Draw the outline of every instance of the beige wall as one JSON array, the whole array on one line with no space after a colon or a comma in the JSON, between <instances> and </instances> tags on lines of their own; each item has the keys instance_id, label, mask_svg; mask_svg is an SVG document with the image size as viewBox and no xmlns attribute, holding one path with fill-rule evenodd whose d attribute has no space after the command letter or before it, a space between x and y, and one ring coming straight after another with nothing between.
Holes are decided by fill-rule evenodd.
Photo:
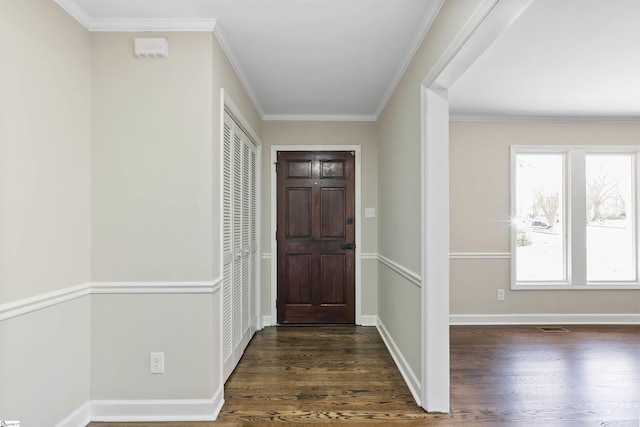
<instances>
[{"instance_id":1,"label":"beige wall","mask_svg":"<svg viewBox=\"0 0 640 427\"><path fill-rule=\"evenodd\" d=\"M261 121L212 32L155 34L169 39L170 59L142 60L133 58L133 33L90 33L51 0L7 1L0 3L0 267L0 312L4 313L24 301L33 311L0 321L0 414L3 419L20 419L25 426L54 425L92 399L210 399L222 386L219 355L220 293L149 295L126 291L120 295L84 295L35 311L25 298L45 299L49 293L67 292L73 286L89 293L91 282L213 282L219 275L219 173L221 90L222 86L256 133L260 133ZM149 376L149 352L165 351L166 375Z\"/></svg>"},{"instance_id":2,"label":"beige wall","mask_svg":"<svg viewBox=\"0 0 640 427\"><path fill-rule=\"evenodd\" d=\"M480 0L449 0L446 1L379 119L378 184L379 217L378 224L378 252L399 265L419 275L421 268L421 143L420 139L421 129L421 83L433 67L438 59L479 4ZM421 338L419 290L408 280L390 270L385 266L379 265L379 294L378 309L380 320L385 326L417 378L421 376L420 347Z\"/></svg>"},{"instance_id":3,"label":"beige wall","mask_svg":"<svg viewBox=\"0 0 640 427\"><path fill-rule=\"evenodd\" d=\"M103 295L93 301L91 314L93 343L92 348L92 380L91 389L92 399L114 399L125 400L148 399L196 399L211 398L215 390L210 365L216 358L211 339L214 325L211 320L212 297L199 295L171 295ZM149 375L149 352L164 352L166 372L162 375ZM117 317L113 312L117 306Z\"/></svg>"},{"instance_id":4,"label":"beige wall","mask_svg":"<svg viewBox=\"0 0 640 427\"><path fill-rule=\"evenodd\" d=\"M173 282L216 281L220 275L219 196L221 87L225 89L255 132L260 133L260 121L213 34L197 33L153 34L168 39L170 55L167 59L136 59L133 54L134 38L145 34L121 33L93 33L93 152L92 161L93 195L92 277L94 282ZM219 296L212 295L94 295L92 318L92 398L105 399L210 399L222 384L217 336L219 327ZM166 375L149 376L149 352L165 352Z\"/></svg>"},{"instance_id":5,"label":"beige wall","mask_svg":"<svg viewBox=\"0 0 640 427\"><path fill-rule=\"evenodd\" d=\"M421 83L462 25L476 8L480 0L448 0L444 5L379 119L379 202L380 206L379 225L379 253L419 274L421 266L421 245L419 229L421 222L421 184L420 180L421 168L420 138L421 132Z\"/></svg>"},{"instance_id":6,"label":"beige wall","mask_svg":"<svg viewBox=\"0 0 640 427\"><path fill-rule=\"evenodd\" d=\"M451 122L450 127L450 163L451 253L501 253L510 252L509 214L510 210L510 145L638 145L640 138L640 123L550 123L526 122ZM617 290L611 291L590 290L570 291L510 291L510 259L451 259L451 314L627 314L640 312L640 292ZM496 301L496 292L499 288L507 290L505 301Z\"/></svg>"},{"instance_id":7,"label":"beige wall","mask_svg":"<svg viewBox=\"0 0 640 427\"><path fill-rule=\"evenodd\" d=\"M89 33L50 0L3 0L0 4L0 309L33 297L90 282L90 132L91 54ZM89 399L89 313L90 307L89 296L0 321L0 419L19 419L24 426L54 425Z\"/></svg>"},{"instance_id":8,"label":"beige wall","mask_svg":"<svg viewBox=\"0 0 640 427\"><path fill-rule=\"evenodd\" d=\"M222 276L221 244L222 240L220 223L222 223L221 208L221 201L222 163L222 118L220 89L224 89L226 94L240 111L243 121L242 125L249 128L259 139L261 135L262 120L234 71L218 41L214 39L212 46L213 100L212 122L214 143L213 156L213 172L212 176L213 182L210 189L214 206L212 214L212 222L214 226L212 231L213 241L213 257L214 261L213 270L213 277L217 278Z\"/></svg>"},{"instance_id":9,"label":"beige wall","mask_svg":"<svg viewBox=\"0 0 640 427\"><path fill-rule=\"evenodd\" d=\"M262 242L263 252L270 253L272 240L271 229L271 190L270 186L272 169L271 145L361 145L361 171L362 175L361 214L362 251L364 253L377 253L377 218L364 218L364 207L377 207L377 124L372 122L295 122L265 121L262 127L263 155L261 188L262 194L262 228L263 232ZM368 261L363 261L362 302L362 315L373 315L377 314L377 291L376 274L372 274L372 266L375 271L375 265ZM271 296L270 260L266 259L262 262L263 270L263 315L270 315L272 295Z\"/></svg>"},{"instance_id":10,"label":"beige wall","mask_svg":"<svg viewBox=\"0 0 640 427\"><path fill-rule=\"evenodd\" d=\"M170 53L169 59L137 59L133 53L134 38L143 34L119 33L93 33L92 142L92 281L188 281L211 280L213 276L212 208L213 140L212 46L215 40L212 33L178 33L153 35L168 38Z\"/></svg>"},{"instance_id":11,"label":"beige wall","mask_svg":"<svg viewBox=\"0 0 640 427\"><path fill-rule=\"evenodd\" d=\"M260 133L260 119L213 34L214 33L154 33L154 37L166 37L169 43L170 58L154 60L137 59L133 53L134 38L149 35L129 33L93 33L93 140L92 173L93 182L92 275L94 281L187 281L210 280L219 276L219 236L220 88L225 89L255 132Z\"/></svg>"},{"instance_id":12,"label":"beige wall","mask_svg":"<svg viewBox=\"0 0 640 427\"><path fill-rule=\"evenodd\" d=\"M5 320L0 322L0 340L2 356L0 360L0 393L0 415L2 419L21 420L21 426L52 426L61 421L90 399L90 296L80 298Z\"/></svg>"},{"instance_id":13,"label":"beige wall","mask_svg":"<svg viewBox=\"0 0 640 427\"><path fill-rule=\"evenodd\" d=\"M94 282L181 282L213 280L214 255L212 194L214 137L212 123L214 97L212 83L212 57L214 38L212 33L187 33L153 34L168 39L170 54L168 59L137 59L133 53L134 38L145 34L120 33L93 33L92 145L92 278ZM215 391L213 383L219 363L211 345L202 347L211 337L211 328L218 324L209 295L197 295L186 298L180 295L93 295L91 398L114 399L198 398L211 398ZM165 375L149 375L149 352L165 352ZM183 378L190 378L192 388L185 390ZM193 354L198 354L191 364L183 362Z\"/></svg>"},{"instance_id":14,"label":"beige wall","mask_svg":"<svg viewBox=\"0 0 640 427\"><path fill-rule=\"evenodd\" d=\"M5 0L0 5L2 62L0 110L2 126L0 130L2 189L2 286L0 290L0 303L32 296L89 281L90 198L90 105L91 59L89 33L55 5L43 0L29 1Z\"/></svg>"}]
</instances>

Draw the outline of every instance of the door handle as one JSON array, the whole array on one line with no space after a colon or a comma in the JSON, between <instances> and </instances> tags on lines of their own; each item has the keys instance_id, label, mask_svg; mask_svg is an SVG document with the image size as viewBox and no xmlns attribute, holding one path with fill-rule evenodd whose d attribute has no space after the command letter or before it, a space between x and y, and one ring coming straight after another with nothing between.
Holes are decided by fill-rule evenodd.
<instances>
[{"instance_id":1,"label":"door handle","mask_svg":"<svg viewBox=\"0 0 640 427\"><path fill-rule=\"evenodd\" d=\"M348 243L346 244L341 244L340 247L342 249L355 249L356 245L353 243Z\"/></svg>"}]
</instances>

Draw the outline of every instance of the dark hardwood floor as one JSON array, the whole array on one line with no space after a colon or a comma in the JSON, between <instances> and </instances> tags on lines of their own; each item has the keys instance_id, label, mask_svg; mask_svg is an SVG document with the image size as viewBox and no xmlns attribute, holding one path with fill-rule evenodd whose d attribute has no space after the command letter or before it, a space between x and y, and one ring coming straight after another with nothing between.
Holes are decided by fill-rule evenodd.
<instances>
[{"instance_id":1,"label":"dark hardwood floor","mask_svg":"<svg viewBox=\"0 0 640 427\"><path fill-rule=\"evenodd\" d=\"M171 423L91 423L90 427L190 427L286 425L322 426L346 423L353 425L373 424L384 425L443 426L456 425L481 426L561 426L640 427L640 326L567 326L568 333L543 333L533 326L501 327L451 327L451 414L426 414L417 406L375 328L357 327L271 327L257 333L225 388L225 404L217 422Z\"/></svg>"}]
</instances>

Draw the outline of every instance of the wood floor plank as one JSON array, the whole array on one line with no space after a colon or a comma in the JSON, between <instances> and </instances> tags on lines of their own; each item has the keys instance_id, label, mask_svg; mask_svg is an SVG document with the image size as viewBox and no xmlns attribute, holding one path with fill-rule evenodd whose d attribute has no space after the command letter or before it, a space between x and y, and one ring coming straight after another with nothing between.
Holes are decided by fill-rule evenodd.
<instances>
[{"instance_id":1,"label":"wood floor plank","mask_svg":"<svg viewBox=\"0 0 640 427\"><path fill-rule=\"evenodd\" d=\"M257 333L225 388L225 404L217 422L182 423L90 423L90 427L178 427L325 426L333 424L403 426L559 426L638 427L640 423L640 326L565 326L569 333L544 333L531 326L505 327L451 327L451 414L426 414L416 404L375 328L359 327L289 327L267 328Z\"/></svg>"}]
</instances>

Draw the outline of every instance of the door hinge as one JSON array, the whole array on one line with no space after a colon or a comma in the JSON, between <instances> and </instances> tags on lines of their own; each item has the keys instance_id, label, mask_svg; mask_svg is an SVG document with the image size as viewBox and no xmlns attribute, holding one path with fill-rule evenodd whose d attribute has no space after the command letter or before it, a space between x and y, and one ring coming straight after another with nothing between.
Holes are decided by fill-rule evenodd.
<instances>
[{"instance_id":1,"label":"door hinge","mask_svg":"<svg viewBox=\"0 0 640 427\"><path fill-rule=\"evenodd\" d=\"M276 175L278 172L278 162L274 162L275 168Z\"/></svg>"}]
</instances>

